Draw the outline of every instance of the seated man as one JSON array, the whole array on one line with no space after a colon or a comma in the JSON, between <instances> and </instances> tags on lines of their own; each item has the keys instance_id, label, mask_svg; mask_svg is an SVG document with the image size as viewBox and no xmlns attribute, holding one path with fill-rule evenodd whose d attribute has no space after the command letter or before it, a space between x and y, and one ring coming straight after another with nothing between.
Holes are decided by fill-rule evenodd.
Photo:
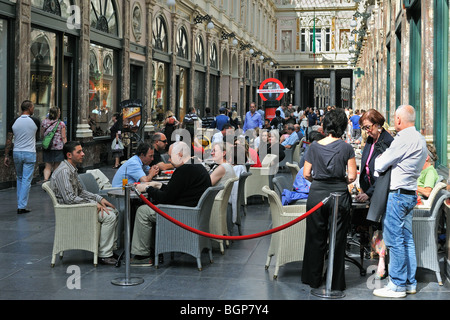
<instances>
[{"instance_id":1,"label":"seated man","mask_svg":"<svg viewBox=\"0 0 450 320\"><path fill-rule=\"evenodd\" d=\"M170 170L174 168L172 164L169 162L170 163L165 163L162 158L161 156L164 152L165 153L167 142L168 144L166 136L162 133L157 132L153 135L151 139L151 143L154 149L154 153L153 160L150 165L150 166L154 166L154 165L158 166L159 170L163 171L164 170Z\"/></svg>"},{"instance_id":2,"label":"seated man","mask_svg":"<svg viewBox=\"0 0 450 320\"><path fill-rule=\"evenodd\" d=\"M283 146L287 149L288 149L292 148L294 144L298 141L299 141L299 137L297 133L297 132L294 131L294 125L290 124L289 124L287 128L287 131L289 135L281 144Z\"/></svg>"},{"instance_id":3,"label":"seated man","mask_svg":"<svg viewBox=\"0 0 450 320\"><path fill-rule=\"evenodd\" d=\"M91 193L84 189L79 180L77 170L77 165L81 164L85 155L79 142L75 141L71 141L64 144L63 151L65 160L61 163L51 176L51 187L56 197L59 204L64 204L97 203L98 215L98 220L101 224L99 247L99 262L103 264L115 265L117 261L113 256L113 247L117 240L116 232L117 218L117 212L112 204L102 197Z\"/></svg>"},{"instance_id":4,"label":"seated man","mask_svg":"<svg viewBox=\"0 0 450 320\"><path fill-rule=\"evenodd\" d=\"M153 161L154 151L153 146L145 143L142 143L137 146L136 154L127 161L117 170L112 182L112 187L122 187L122 179L126 176L128 179L128 183L131 184L137 182L148 182L152 180L154 176L158 175L159 169L157 166L149 167L150 163Z\"/></svg>"},{"instance_id":5,"label":"seated man","mask_svg":"<svg viewBox=\"0 0 450 320\"><path fill-rule=\"evenodd\" d=\"M183 206L195 207L205 190L211 186L210 176L202 164L191 164L191 151L189 146L184 142L180 141L171 145L169 149L169 158L175 169L174 173L167 185L162 185L160 189L146 184L141 184L137 185L137 189L141 192L147 192L150 200L155 204L169 204ZM131 261L131 265L136 266L153 266L154 234L154 225L156 221L156 213L147 205L143 205L137 208L131 247L131 252L134 256Z\"/></svg>"},{"instance_id":6,"label":"seated man","mask_svg":"<svg viewBox=\"0 0 450 320\"><path fill-rule=\"evenodd\" d=\"M418 185L417 190L420 197L427 199L430 195L439 178L436 169L434 168L434 164L437 159L437 153L435 147L431 144L427 144L427 156L426 161L423 167L420 175L417 181Z\"/></svg>"}]
</instances>

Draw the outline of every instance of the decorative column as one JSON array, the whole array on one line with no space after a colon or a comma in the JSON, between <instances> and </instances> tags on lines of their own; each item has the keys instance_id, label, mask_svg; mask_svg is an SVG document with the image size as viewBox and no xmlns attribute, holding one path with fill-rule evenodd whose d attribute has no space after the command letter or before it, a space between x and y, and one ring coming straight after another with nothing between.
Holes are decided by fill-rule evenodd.
<instances>
[{"instance_id":1,"label":"decorative column","mask_svg":"<svg viewBox=\"0 0 450 320\"><path fill-rule=\"evenodd\" d=\"M178 26L179 15L173 11L171 15L172 19L172 32L171 43L169 43L169 52L171 52L171 57L169 81L169 92L170 90L169 98L169 102L168 109L175 113L177 104L176 97L177 95L176 90L178 90L176 82L177 74L176 75L177 69L177 57L176 46Z\"/></svg>"},{"instance_id":2,"label":"decorative column","mask_svg":"<svg viewBox=\"0 0 450 320\"><path fill-rule=\"evenodd\" d=\"M144 130L145 133L151 133L155 131L154 126L152 122L152 104L153 102L151 98L152 97L153 85L153 48L152 44L153 36L152 30L153 24L153 8L155 5L155 0L147 0L145 9L146 23L146 54L144 68L144 99L143 104L147 109L147 119L146 124Z\"/></svg>"},{"instance_id":3,"label":"decorative column","mask_svg":"<svg viewBox=\"0 0 450 320\"><path fill-rule=\"evenodd\" d=\"M15 73L15 103L16 109L15 111L20 113L20 106L23 101L29 99L30 91L30 77L31 53L30 49L31 41L31 0L17 0L16 5L16 16L15 49L15 64L16 68Z\"/></svg>"},{"instance_id":4,"label":"decorative column","mask_svg":"<svg viewBox=\"0 0 450 320\"><path fill-rule=\"evenodd\" d=\"M294 105L301 107L301 72L300 70L296 70L295 73L295 82L294 87L295 85L294 94L294 100L295 98Z\"/></svg>"},{"instance_id":5,"label":"decorative column","mask_svg":"<svg viewBox=\"0 0 450 320\"><path fill-rule=\"evenodd\" d=\"M194 91L195 87L194 83L196 79L195 78L195 46L198 28L196 24L194 23L192 24L191 25L191 42L189 47L190 51L190 80L188 83L188 92L189 90L188 98L189 96L188 106L186 109L186 113L188 113L190 107L193 107L198 111L199 106L195 105L194 102L195 101L194 96Z\"/></svg>"},{"instance_id":6,"label":"decorative column","mask_svg":"<svg viewBox=\"0 0 450 320\"><path fill-rule=\"evenodd\" d=\"M123 21L122 27L123 27L122 66L122 76L121 97L123 101L129 99L130 91L130 30L130 0L122 0L122 9L123 13L122 17Z\"/></svg>"},{"instance_id":7,"label":"decorative column","mask_svg":"<svg viewBox=\"0 0 450 320\"><path fill-rule=\"evenodd\" d=\"M331 106L335 106L336 104L336 71L334 70L330 70L330 104Z\"/></svg>"},{"instance_id":8,"label":"decorative column","mask_svg":"<svg viewBox=\"0 0 450 320\"><path fill-rule=\"evenodd\" d=\"M93 135L88 123L89 107L89 64L85 62L90 61L90 6L90 1L81 1L80 4L81 25L78 58L78 92L76 96L78 97L77 104L79 122L77 126L76 135L77 139L83 138L92 139Z\"/></svg>"}]
</instances>

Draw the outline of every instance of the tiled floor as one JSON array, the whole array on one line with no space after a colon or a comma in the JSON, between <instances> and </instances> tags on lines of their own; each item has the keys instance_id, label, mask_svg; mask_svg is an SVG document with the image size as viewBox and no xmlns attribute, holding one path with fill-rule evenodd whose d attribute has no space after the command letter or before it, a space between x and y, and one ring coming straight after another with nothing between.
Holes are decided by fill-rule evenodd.
<instances>
[{"instance_id":1,"label":"tiled floor","mask_svg":"<svg viewBox=\"0 0 450 320\"><path fill-rule=\"evenodd\" d=\"M222 256L217 246L214 246L214 263L210 265L206 252L202 260L204 267L200 273L197 269L195 259L187 255L175 254L175 259L171 261L169 255L165 255L165 263L158 269L151 267L131 267L131 276L144 278L144 282L136 286L125 287L112 285L111 280L125 276L125 264L118 268L101 265L95 268L92 264L92 254L79 251L66 252L63 260L58 260L54 268L50 267L54 228L54 216L50 199L39 185L33 185L30 194L29 207L33 212L23 215L16 215L15 189L0 190L1 211L0 216L0 299L93 300L99 299L106 300L116 299L127 300L303 300L319 300L311 292L309 286L302 284L300 277L301 263L292 263L280 268L278 279L273 279L274 266L265 271L266 256L270 240L270 236L244 241L234 241ZM382 300L372 295L372 285L370 269L366 276L360 276L359 271L353 264L347 263L345 300ZM419 268L417 277L419 281L418 294L406 296L405 300L450 300L450 284L445 278L444 286L439 286L431 272ZM248 214L243 219L243 234L249 234L269 229L271 224L270 213L267 204L256 203L248 205ZM81 278L73 282L74 270L79 270ZM364 267L368 267L376 264L376 260L366 260ZM113 169L101 168L110 177L114 173ZM80 284L79 289L73 284Z\"/></svg>"}]
</instances>

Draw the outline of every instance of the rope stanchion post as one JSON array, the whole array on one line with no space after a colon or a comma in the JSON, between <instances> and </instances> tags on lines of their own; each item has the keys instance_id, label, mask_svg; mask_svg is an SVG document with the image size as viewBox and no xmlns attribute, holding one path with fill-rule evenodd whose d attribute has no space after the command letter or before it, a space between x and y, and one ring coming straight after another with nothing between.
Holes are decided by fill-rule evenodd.
<instances>
[{"instance_id":1,"label":"rope stanchion post","mask_svg":"<svg viewBox=\"0 0 450 320\"><path fill-rule=\"evenodd\" d=\"M344 193L333 193L330 195L334 197L334 202L329 240L328 265L327 270L326 285L325 289L321 288L311 290L311 294L323 298L330 298L334 299L346 297L343 291L336 290L332 290L333 269L334 263L334 256L336 236L337 222L338 209L339 199Z\"/></svg>"},{"instance_id":2,"label":"rope stanchion post","mask_svg":"<svg viewBox=\"0 0 450 320\"><path fill-rule=\"evenodd\" d=\"M130 277L130 190L131 186L127 184L124 188L125 194L125 206L124 221L125 239L124 243L125 249L125 277L120 277L112 280L112 284L120 286L132 286L141 284L145 281L141 278L137 277Z\"/></svg>"}]
</instances>

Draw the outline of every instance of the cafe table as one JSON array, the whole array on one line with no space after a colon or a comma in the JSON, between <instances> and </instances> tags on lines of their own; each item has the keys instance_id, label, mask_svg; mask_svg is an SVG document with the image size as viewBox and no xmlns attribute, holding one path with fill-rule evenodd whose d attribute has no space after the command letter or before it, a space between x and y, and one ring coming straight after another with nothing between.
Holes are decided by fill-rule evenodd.
<instances>
[{"instance_id":1,"label":"cafe table","mask_svg":"<svg viewBox=\"0 0 450 320\"><path fill-rule=\"evenodd\" d=\"M123 254L125 254L125 276L117 278L112 280L112 284L120 286L132 286L141 284L145 281L139 277L131 277L130 274L130 221L130 198L138 198L138 195L134 191L134 186L129 185L125 185L122 189L114 189L107 192L109 196L117 198L119 203L120 201L124 204L119 206L124 209L121 215L123 217L124 227L124 250ZM133 187L133 192L130 191ZM118 262L119 264L120 259L119 257Z\"/></svg>"},{"instance_id":2,"label":"cafe table","mask_svg":"<svg viewBox=\"0 0 450 320\"><path fill-rule=\"evenodd\" d=\"M352 263L359 268L361 277L366 275L366 271L363 266L364 256L367 250L361 242L354 238L350 230L347 242L348 245L354 245L360 248L360 262L359 262L355 259L351 257L349 257L346 253L346 260ZM351 215L355 214L355 210L368 209L370 204L370 202L369 201L363 202L356 201L355 199L352 199Z\"/></svg>"}]
</instances>

